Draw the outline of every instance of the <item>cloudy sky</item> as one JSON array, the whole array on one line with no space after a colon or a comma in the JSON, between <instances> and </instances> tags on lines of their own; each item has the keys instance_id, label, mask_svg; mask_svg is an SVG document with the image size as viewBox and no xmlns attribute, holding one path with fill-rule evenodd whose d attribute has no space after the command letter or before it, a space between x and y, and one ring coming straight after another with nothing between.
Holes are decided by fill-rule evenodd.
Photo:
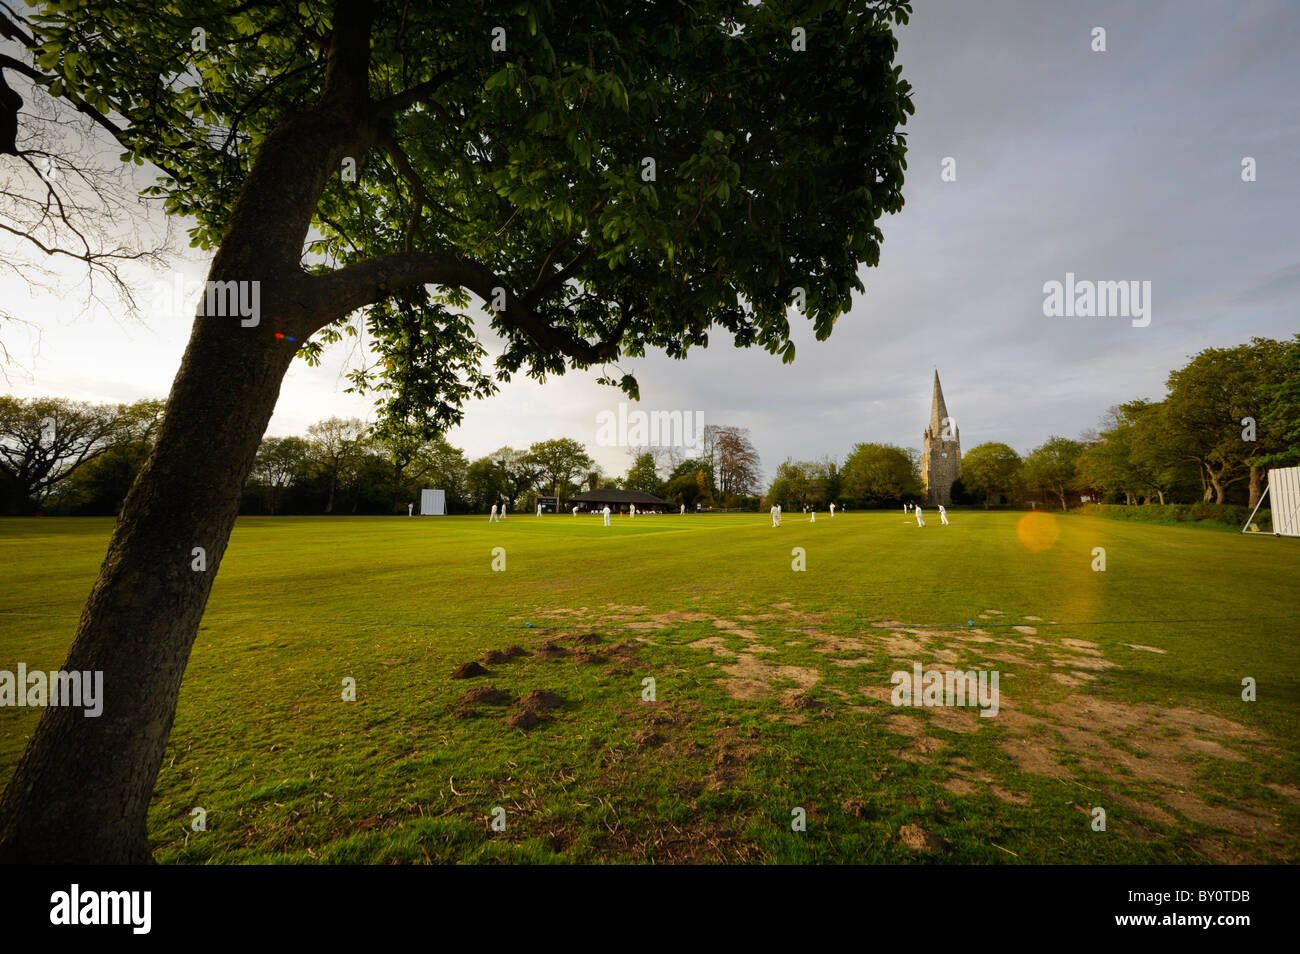
<instances>
[{"instance_id":1,"label":"cloudy sky","mask_svg":"<svg viewBox=\"0 0 1300 954\"><path fill-rule=\"evenodd\" d=\"M642 409L701 411L706 422L748 427L768 474L786 457L843 456L855 442L872 440L919 448L936 367L965 448L995 439L1025 451L1053 434L1076 436L1120 400L1161 397L1166 374L1202 348L1300 332L1300 5L1293 0L1182 0L1110 3L1027 0L918 0L912 22L899 33L902 73L914 87L904 211L881 222L885 238L879 267L862 272L866 289L824 344L800 327L796 362L732 348L722 335L682 363L657 356L623 363L641 382ZM3 340L14 357L0 391L111 402L166 395L186 342L187 326L159 313L136 322L82 308L73 270L61 282L65 294L30 294L22 280L0 275L0 304L40 330L6 329ZM621 394L594 383L595 373L573 373L542 386L523 378L473 406L449 438L474 458L499 447L566 435L585 442L609 473L627 470L625 452L596 446L596 414L617 407ZM270 434L299 433L322 416L370 416L370 399L343 393L348 354L340 347L317 369L299 363L287 377ZM1069 273L1079 280L1151 282L1151 323L1139 328L1127 319L1045 317L1043 285ZM201 280L205 263L196 257L181 270L186 281ZM139 293L147 300L159 274L140 274ZM1243 157L1255 159L1257 181L1242 182ZM1092 51L1096 27L1105 29L1105 52ZM955 181L942 181L943 162L954 159ZM0 257L15 251L10 239L2 237Z\"/></svg>"}]
</instances>

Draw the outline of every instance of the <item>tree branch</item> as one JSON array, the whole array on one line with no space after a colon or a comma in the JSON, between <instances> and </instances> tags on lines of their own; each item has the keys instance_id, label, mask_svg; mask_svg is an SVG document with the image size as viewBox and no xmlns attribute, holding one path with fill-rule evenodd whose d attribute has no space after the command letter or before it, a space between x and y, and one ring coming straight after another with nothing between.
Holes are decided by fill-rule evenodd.
<instances>
[{"instance_id":1,"label":"tree branch","mask_svg":"<svg viewBox=\"0 0 1300 954\"><path fill-rule=\"evenodd\" d=\"M378 101L375 105L375 111L378 116L385 118L396 114L422 100L435 91L444 83L463 71L464 66L460 64L441 71L429 79L398 93Z\"/></svg>"},{"instance_id":2,"label":"tree branch","mask_svg":"<svg viewBox=\"0 0 1300 954\"><path fill-rule=\"evenodd\" d=\"M320 315L307 335L358 309L383 300L405 287L428 284L467 288L488 303L499 296L498 289L506 289L506 283L490 269L476 262L441 254L404 251L348 266L327 274L306 276L307 314ZM584 365L603 363L617 356L619 341L617 336L594 344L579 338L566 329L554 327L538 317L530 305L507 292L504 310L499 313L501 322L525 335L540 347L557 351Z\"/></svg>"}]
</instances>

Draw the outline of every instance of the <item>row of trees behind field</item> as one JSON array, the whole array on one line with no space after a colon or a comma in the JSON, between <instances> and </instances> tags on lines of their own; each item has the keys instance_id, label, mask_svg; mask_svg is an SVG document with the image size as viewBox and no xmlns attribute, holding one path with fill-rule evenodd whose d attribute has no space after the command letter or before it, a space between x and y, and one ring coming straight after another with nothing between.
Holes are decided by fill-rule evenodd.
<instances>
[{"instance_id":1,"label":"row of trees behind field","mask_svg":"<svg viewBox=\"0 0 1300 954\"><path fill-rule=\"evenodd\" d=\"M963 453L961 477L951 489L956 504L1068 506L1083 501L1133 504L1156 503L1241 503L1253 508L1259 501L1267 468L1300 464L1300 334L1289 342L1260 338L1232 348L1205 349L1167 377L1167 394L1162 400L1134 399L1110 408L1098 428L1073 439L1055 436L1022 455L1005 443L991 442L974 446ZM830 457L809 461L787 460L778 467L767 498L787 509L828 505L888 506L924 500L918 450L885 444L857 444L842 462Z\"/></svg>"},{"instance_id":2,"label":"row of trees behind field","mask_svg":"<svg viewBox=\"0 0 1300 954\"><path fill-rule=\"evenodd\" d=\"M597 465L584 443L570 437L540 441L523 448L505 447L472 461L443 437L430 439L377 430L358 419L332 417L309 426L303 435L264 438L244 491L241 511L250 514L402 513L425 486L445 489L450 512L484 511L494 504L530 510L539 494L566 498L582 490L615 487L644 491L692 509L755 509L778 503L788 510L828 505L875 507L923 500L919 451L887 444L857 443L843 459L785 460L763 493L760 457L745 428L709 425L696 455L664 447L630 448L627 472L609 475ZM1234 348L1206 349L1168 376L1166 397L1158 401L1135 399L1110 407L1099 428L1074 439L1054 436L1023 455L1005 443L985 442L966 450L952 496L956 504L1068 506L1081 500L1127 503L1258 503L1266 468L1300 463L1300 341L1256 338ZM52 398L22 399L0 395L0 513L115 514L154 444L165 405L158 399L110 406Z\"/></svg>"},{"instance_id":3,"label":"row of trees behind field","mask_svg":"<svg viewBox=\"0 0 1300 954\"><path fill-rule=\"evenodd\" d=\"M425 486L444 489L450 513L483 511L495 504L514 510L532 509L539 494L567 498L580 491L614 487L646 491L693 508L752 508L758 506L760 460L745 430L716 424L705 428L699 454L688 458L678 448L632 448L626 474L608 474L596 463L585 444L571 437L540 441L523 448L504 447L473 461L443 437L427 438L376 429L359 419L332 417L310 425L304 434L263 438L244 492L240 511L247 514L403 514ZM165 403L156 399L112 406L52 398L23 399L0 395L0 514L116 515L155 441Z\"/></svg>"}]
</instances>

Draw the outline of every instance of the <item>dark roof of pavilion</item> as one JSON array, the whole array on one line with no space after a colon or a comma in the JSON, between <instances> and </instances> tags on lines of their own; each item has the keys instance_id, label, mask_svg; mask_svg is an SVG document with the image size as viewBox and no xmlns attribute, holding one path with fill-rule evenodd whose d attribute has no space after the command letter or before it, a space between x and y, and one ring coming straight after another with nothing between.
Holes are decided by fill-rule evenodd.
<instances>
[{"instance_id":1,"label":"dark roof of pavilion","mask_svg":"<svg viewBox=\"0 0 1300 954\"><path fill-rule=\"evenodd\" d=\"M600 489L592 491L585 491L567 498L570 503L648 504L662 506L668 506L667 501L654 495L636 490L612 489Z\"/></svg>"}]
</instances>

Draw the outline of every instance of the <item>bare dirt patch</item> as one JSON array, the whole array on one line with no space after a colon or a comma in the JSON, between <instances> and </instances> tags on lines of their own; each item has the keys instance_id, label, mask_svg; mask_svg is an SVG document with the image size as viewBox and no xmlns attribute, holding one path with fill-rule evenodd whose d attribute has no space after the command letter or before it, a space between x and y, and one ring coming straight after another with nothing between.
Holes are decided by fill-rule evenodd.
<instances>
[{"instance_id":1,"label":"bare dirt patch","mask_svg":"<svg viewBox=\"0 0 1300 954\"><path fill-rule=\"evenodd\" d=\"M1083 651L1090 652L1100 655L1100 650L1098 644L1094 642L1072 638L1064 638L1059 641L1063 645Z\"/></svg>"},{"instance_id":2,"label":"bare dirt patch","mask_svg":"<svg viewBox=\"0 0 1300 954\"><path fill-rule=\"evenodd\" d=\"M1138 644L1125 644L1131 649L1159 654L1167 654L1166 650L1160 648Z\"/></svg>"},{"instance_id":3,"label":"bare dirt patch","mask_svg":"<svg viewBox=\"0 0 1300 954\"><path fill-rule=\"evenodd\" d=\"M800 691L791 691L784 694L781 698L782 705L788 708L799 710L817 710L822 708L822 704L815 699Z\"/></svg>"},{"instance_id":4,"label":"bare dirt patch","mask_svg":"<svg viewBox=\"0 0 1300 954\"><path fill-rule=\"evenodd\" d=\"M972 734L978 732L980 728L980 723L994 721L980 717L978 710L970 707L935 707L928 710L931 723L939 728L964 734Z\"/></svg>"},{"instance_id":5,"label":"bare dirt patch","mask_svg":"<svg viewBox=\"0 0 1300 954\"><path fill-rule=\"evenodd\" d=\"M451 679L462 679L471 678L488 675L489 671L477 662L472 661L463 664L454 669L451 674Z\"/></svg>"},{"instance_id":6,"label":"bare dirt patch","mask_svg":"<svg viewBox=\"0 0 1300 954\"><path fill-rule=\"evenodd\" d=\"M1054 672L1050 674L1052 679L1059 683L1073 688L1085 685L1091 680L1095 680L1095 676L1091 674L1082 672L1062 673Z\"/></svg>"},{"instance_id":7,"label":"bare dirt patch","mask_svg":"<svg viewBox=\"0 0 1300 954\"><path fill-rule=\"evenodd\" d=\"M517 709L538 712L542 712L559 708L565 706L565 700L557 694L549 690L543 689L533 689L521 696L517 704Z\"/></svg>"},{"instance_id":8,"label":"bare dirt patch","mask_svg":"<svg viewBox=\"0 0 1300 954\"><path fill-rule=\"evenodd\" d=\"M937 851L943 849L943 840L937 835L919 826L910 824L901 826L898 832L898 837L901 843L912 852L925 853Z\"/></svg>"},{"instance_id":9,"label":"bare dirt patch","mask_svg":"<svg viewBox=\"0 0 1300 954\"><path fill-rule=\"evenodd\" d=\"M480 686L468 690L459 698L459 703L463 705L481 704L486 706L506 704L510 698L508 693L491 686Z\"/></svg>"},{"instance_id":10,"label":"bare dirt patch","mask_svg":"<svg viewBox=\"0 0 1300 954\"><path fill-rule=\"evenodd\" d=\"M664 741L664 737L652 728L645 728L633 732L630 736L631 741L641 748L655 747L661 745Z\"/></svg>"},{"instance_id":11,"label":"bare dirt patch","mask_svg":"<svg viewBox=\"0 0 1300 954\"><path fill-rule=\"evenodd\" d=\"M911 638L900 631L892 633L888 636L879 638L877 641L889 655L899 658L914 658L922 652L921 641Z\"/></svg>"},{"instance_id":12,"label":"bare dirt patch","mask_svg":"<svg viewBox=\"0 0 1300 954\"><path fill-rule=\"evenodd\" d=\"M490 665L497 664L504 664L509 662L514 658L526 655L525 651L515 645L504 650L494 649L484 654L481 658L482 662Z\"/></svg>"},{"instance_id":13,"label":"bare dirt patch","mask_svg":"<svg viewBox=\"0 0 1300 954\"><path fill-rule=\"evenodd\" d=\"M793 680L803 689L809 688L819 682L822 675L814 669L789 665L769 665L752 653L741 653L736 657L736 662L718 667L728 676L725 685L727 693L736 699L759 699L771 697L776 693L771 683L779 679Z\"/></svg>"},{"instance_id":14,"label":"bare dirt patch","mask_svg":"<svg viewBox=\"0 0 1300 954\"><path fill-rule=\"evenodd\" d=\"M531 710L517 710L512 712L506 717L505 721L507 725L513 728L524 730L531 728L541 723L546 720Z\"/></svg>"},{"instance_id":15,"label":"bare dirt patch","mask_svg":"<svg viewBox=\"0 0 1300 954\"><path fill-rule=\"evenodd\" d=\"M701 622L714 619L708 613L674 610L652 615L646 620L624 623L624 628L643 631L669 629L685 623Z\"/></svg>"}]
</instances>

